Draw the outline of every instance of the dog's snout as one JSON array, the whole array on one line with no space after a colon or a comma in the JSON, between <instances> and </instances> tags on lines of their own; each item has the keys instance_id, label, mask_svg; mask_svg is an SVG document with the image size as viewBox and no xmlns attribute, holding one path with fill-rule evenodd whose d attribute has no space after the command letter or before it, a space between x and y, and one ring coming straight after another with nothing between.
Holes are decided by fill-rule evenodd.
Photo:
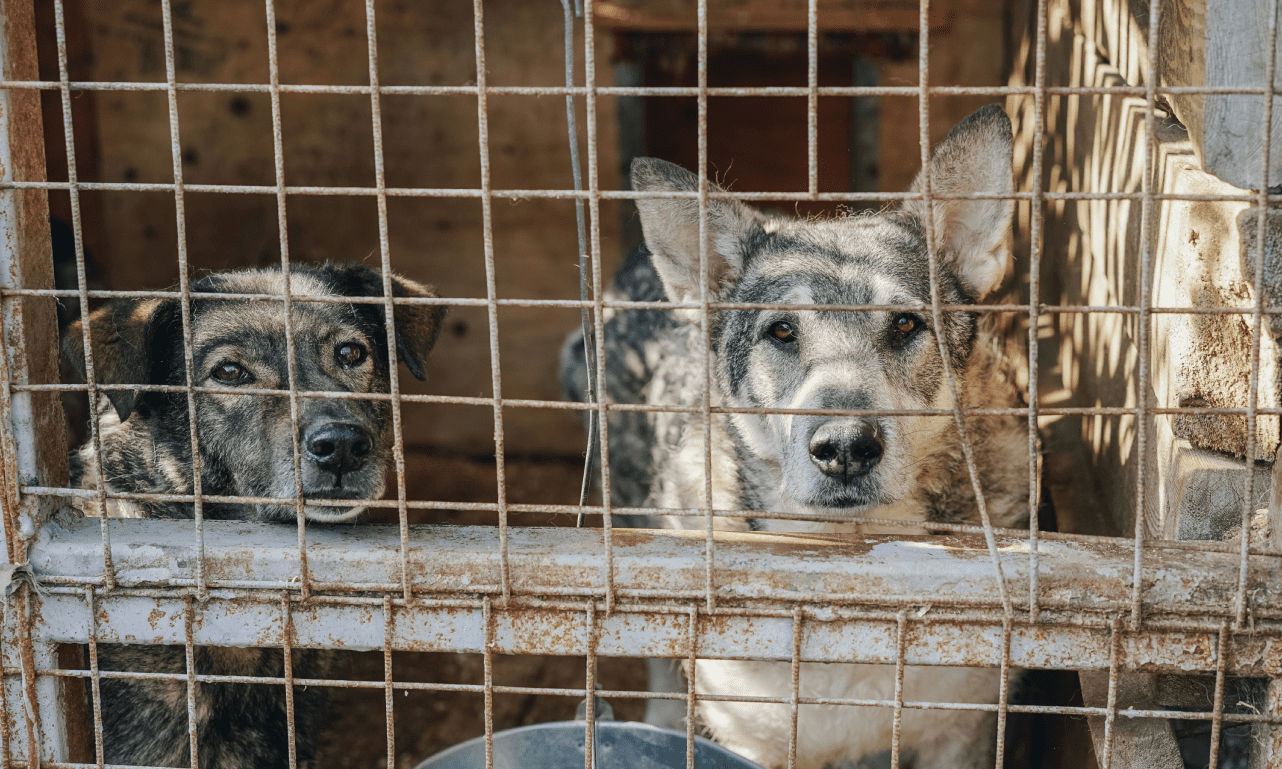
<instances>
[{"instance_id":1,"label":"dog's snout","mask_svg":"<svg viewBox=\"0 0 1282 769\"><path fill-rule=\"evenodd\" d=\"M328 423L320 426L309 433L305 439L305 448L311 460L320 467L339 476L357 469L364 465L371 455L373 444L373 439L369 431L358 425L343 423Z\"/></svg>"},{"instance_id":2,"label":"dog's snout","mask_svg":"<svg viewBox=\"0 0 1282 769\"><path fill-rule=\"evenodd\" d=\"M830 477L846 483L869 472L880 462L884 449L880 427L874 422L845 423L833 421L819 427L812 436L809 446L810 459L820 471Z\"/></svg>"}]
</instances>

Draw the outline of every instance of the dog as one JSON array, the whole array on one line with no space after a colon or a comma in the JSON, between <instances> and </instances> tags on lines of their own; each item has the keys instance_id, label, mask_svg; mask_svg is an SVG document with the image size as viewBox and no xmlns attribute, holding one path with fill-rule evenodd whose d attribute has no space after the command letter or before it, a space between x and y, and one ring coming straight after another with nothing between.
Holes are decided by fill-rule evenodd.
<instances>
[{"instance_id":1,"label":"dog","mask_svg":"<svg viewBox=\"0 0 1282 769\"><path fill-rule=\"evenodd\" d=\"M382 497L392 452L390 403L386 400L297 398L297 423L293 422L289 394L237 394L236 389L289 390L284 301L227 298L225 294L284 294L284 276L279 267L210 274L191 284L189 324L191 360L196 385L225 391L195 394L202 495L288 498L295 497L295 439L300 453L302 495L312 499L352 500L350 507L303 506L308 521L328 523L356 520L364 509L360 501ZM192 448L187 393L132 390L129 386L187 384L182 308L178 298L114 299L88 316L96 383L104 387L96 410L101 446L100 477L91 441L72 454L72 484L88 490L103 484L108 491L185 495L193 494ZM358 263L290 267L295 384L298 390L389 393L389 344L383 304L303 302L306 297L350 298L384 296L382 274ZM284 686L200 683L195 692L200 767L242 769L289 766ZM101 681L104 756L107 763L191 767L186 682L107 678ZM417 378L425 379L425 361L440 332L445 311L441 305L398 305L394 312L396 358ZM198 647L195 654L197 674L281 677L284 663L280 649L230 649ZM186 674L184 647L105 645L99 651L100 669ZM295 689L297 765L311 767L324 718L325 696L320 687ZM86 514L115 517L192 519L192 502L111 499L102 510L94 499L79 501ZM296 523L298 507L292 503L232 503L204 502L204 518ZM295 677L324 678L334 661L332 652L296 650L292 656ZM63 341L64 358L85 378L82 320L73 323ZM394 297L435 297L433 288L393 275Z\"/></svg>"},{"instance_id":2,"label":"dog","mask_svg":"<svg viewBox=\"0 0 1282 769\"><path fill-rule=\"evenodd\" d=\"M716 528L774 532L869 532L861 517L919 523L924 534L934 522L976 523L979 514L954 417L875 414L954 407L938 342L940 335L965 409L1021 406L1021 396L987 319L965 311L945 311L938 329L930 312L736 309L709 313L713 406L843 410L843 416L718 414L711 418L712 505L719 510L787 513L790 517L716 517ZM816 219L769 216L736 201L709 200L707 213L706 286L710 301L802 305L919 305L931 303L926 218L931 215L941 304L971 304L995 292L1008 270L1012 199L960 200L948 196L1012 193L1012 125L996 105L976 111L954 128L929 159L934 212L921 199L875 214ZM699 406L704 396L703 333L692 311L618 310L605 323L605 397L614 402ZM610 461L613 504L689 510L705 505L704 425L699 413L623 412L610 416ZM609 294L616 299L700 302L699 211L694 199L637 199L645 243L622 267ZM804 768L882 766L891 747L892 712L889 708L801 706L795 765ZM1029 506L1028 425L1021 417L968 415L966 423L989 515L995 526L1025 525ZM900 746L907 766L928 769L993 766L997 716L989 712L908 709L903 714ZM720 743L765 767L786 766L791 722L788 705L703 701L697 712L702 723ZM694 671L697 693L790 697L789 663L699 660ZM893 666L804 663L799 677L802 697L893 699L895 674ZM908 699L996 703L1000 689L998 670L908 667L904 683ZM698 191L699 178L662 159L637 158L631 166L632 189L641 192ZM566 395L581 400L586 383L582 336L576 332L563 347L560 378ZM651 664L651 689L685 691L672 677L662 660ZM663 516L659 526L703 529L704 518ZM651 722L668 717L657 707L647 714Z\"/></svg>"}]
</instances>

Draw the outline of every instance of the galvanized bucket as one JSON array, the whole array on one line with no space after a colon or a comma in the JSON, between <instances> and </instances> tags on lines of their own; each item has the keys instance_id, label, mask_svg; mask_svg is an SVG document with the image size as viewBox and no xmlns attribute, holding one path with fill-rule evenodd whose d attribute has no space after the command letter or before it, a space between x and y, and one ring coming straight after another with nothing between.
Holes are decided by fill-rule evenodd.
<instances>
[{"instance_id":1,"label":"galvanized bucket","mask_svg":"<svg viewBox=\"0 0 1282 769\"><path fill-rule=\"evenodd\" d=\"M581 721L562 721L515 728L493 734L493 769L565 769L585 766L585 723ZM686 734L637 722L599 721L596 727L595 769L684 769L686 765ZM483 769L485 765L485 738L478 737L441 752L419 764L415 769ZM697 769L761 769L761 767L702 737L695 737L694 764Z\"/></svg>"}]
</instances>

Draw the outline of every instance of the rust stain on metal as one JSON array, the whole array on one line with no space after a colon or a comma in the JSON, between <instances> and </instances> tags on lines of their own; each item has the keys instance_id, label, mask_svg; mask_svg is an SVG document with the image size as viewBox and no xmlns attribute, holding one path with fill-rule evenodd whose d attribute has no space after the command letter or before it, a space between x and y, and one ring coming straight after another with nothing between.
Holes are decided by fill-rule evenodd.
<instances>
[{"instance_id":1,"label":"rust stain on metal","mask_svg":"<svg viewBox=\"0 0 1282 769\"><path fill-rule=\"evenodd\" d=\"M550 613L545 611L529 610L495 609L495 620L501 617L511 624L518 647L528 644L530 649L550 650L541 653L564 654L581 654L587 651L587 628L584 614Z\"/></svg>"},{"instance_id":2,"label":"rust stain on metal","mask_svg":"<svg viewBox=\"0 0 1282 769\"><path fill-rule=\"evenodd\" d=\"M668 640L638 641L635 653L673 652L671 639L686 614L672 611L672 601L690 600L692 593L700 601L706 596L706 610L701 618L696 606L690 606L690 657L693 658L701 635L726 646L759 649L778 637L774 630L781 616L792 615L793 691L791 705L794 716L792 741L795 742L803 620L809 633L834 629L847 632L882 632L889 646L896 648L895 726L903 707L904 653L966 665L991 665L1000 656L1001 664L1009 665L1012 632L1020 644L1046 650L1057 648L1057 643L1070 632L1081 632L1085 626L1099 641L1099 650L1110 654L1111 675L1115 679L1120 664L1128 667L1183 666L1191 670L1216 669L1222 679L1232 655L1234 665L1243 665L1247 658L1270 673L1282 672L1282 641L1277 636L1280 605L1270 597L1277 593L1272 561L1264 562L1259 556L1241 559L1241 579L1237 586L1225 582L1224 564L1228 559L1216 561L1209 554L1198 554L1194 567L1185 563L1194 559L1193 548L1173 554L1170 544L1145 543L1138 529L1134 540L1082 545L1075 563L1063 554L1050 554L1051 543L1057 542L1056 535L1027 531L1028 540L1009 539L1022 532L1001 531L1000 547L994 544L994 528L985 526L954 527L954 531L984 532L988 540L959 535L958 537L867 537L858 535L764 534L713 530L716 524L710 511L707 532L666 532L614 529L608 525L594 545L599 555L558 550L547 544L544 550L522 549L519 535L510 533L506 515L509 510L525 510L519 505L507 505L503 451L503 406L518 403L541 408L580 408L580 406L545 401L518 401L502 397L496 323L500 306L590 307L595 313L598 342L602 336L601 318L605 304L600 290L600 274L594 274L594 301L560 304L500 299L497 294L492 225L490 220L491 199L505 194L552 198L570 196L559 190L498 193L490 189L483 36L480 0L475 3L478 81L473 92L478 100L482 180L477 190L450 191L454 195L480 197L483 213L487 297L458 303L485 307L489 313L492 398L464 398L455 396L401 395L396 384L395 345L391 345L392 387L386 397L394 415L394 444L398 496L382 505L397 508L400 524L399 554L386 549L374 553L358 565L383 579L397 582L395 591L384 587L368 590L345 580L346 572L313 594L308 558L319 568L330 565L316 543L309 549L303 524L297 527L299 584L291 583L282 596L285 614L314 625L327 616L320 602L339 594L357 600L381 600L383 612L378 619L375 611L353 611L341 620L361 626L363 633L382 623L388 710L392 692L391 648L413 648L433 641L393 635L393 613L407 625L416 620L455 628L474 618L480 604L484 617L484 652L486 654L486 734L491 735L493 681L490 654L496 648L496 626L500 624L510 651L593 655L602 630L620 617L637 620L638 628L651 632L645 637ZM497 458L498 503L474 507L499 513L499 536L494 552L468 551L455 558L417 540L412 548L406 512L410 508L432 509L430 506L447 503L413 503L406 500L403 436L400 435L400 402L465 403L492 406ZM928 543L956 562L987 561L991 557L1000 577L996 583L999 594L980 592L968 584L965 568L956 572L963 587L941 586L934 595L858 594L848 588L843 594L839 587L888 584L894 581L872 572L855 574L790 569L789 566L828 559L856 561L874 553L879 545L893 543L906 554L914 542ZM164 638L161 625L183 621L188 652L187 691L190 694L196 685L195 652L197 650L231 670L247 669L262 652L256 648L194 647L194 630L205 630L205 618L225 617L228 625L256 622L259 606L255 595L277 590L281 585L247 587L240 583L219 598L218 614L199 610L193 605L192 579L168 577L147 585L155 590L135 594L156 600L145 620L157 634L152 640ZM11 276L15 290L6 292L12 300L0 323L9 349L21 353L10 360L0 355L0 378L7 384L0 390L0 422L12 423L12 391L46 398L50 404L60 390L25 385L32 356L46 351L47 333L38 339L24 329L34 328L49 309L54 293L40 293L47 289L35 273ZM222 185L183 185L176 141L174 143L176 178L173 185L76 185L74 180L64 185L42 185L23 168L18 183L5 186L12 195L39 202L49 189L68 190L74 198L79 189L145 189L173 192L178 202L179 229L183 228L182 193L184 189L202 192L275 192L280 206L280 232L285 232L284 201L287 193L331 194L335 188L289 188L284 183L278 94L284 91L275 72L275 38L272 37L272 86L277 187L225 188ZM928 30L936 22L928 6L921 6L920 17L916 0L822 0L827 29L841 26L846 18L850 23L874 26L887 23L886 18L901 18L904 25ZM14 437L11 433L0 436L0 496L6 512L3 520L11 557L15 562L23 559L21 528L17 517L21 504L47 500L67 491L48 484L25 492L18 482ZM370 86L345 92L369 95L374 116L374 139L376 140L376 187L350 193L377 197L380 218L380 252L385 276L391 275L385 200L392 195L412 195L425 191L389 189L384 182L377 46L373 44L373 2L368 0ZM770 26L796 24L801 3L789 0L781 5L766 0L735 0L702 20L699 40L706 45L707 26L748 27L768 22ZM675 0L640 3L637 0L600 0L594 6L603 26L660 28L688 10ZM1222 606L1237 597L1238 614L1246 611L1248 593L1261 596L1255 609L1262 616L1258 636L1254 624L1249 639L1229 635L1226 624L1213 641L1210 633L1182 629L1177 631L1153 629L1163 622L1210 623L1223 615ZM212 567L207 575L202 538L200 558L194 561L198 595L205 596L207 580L251 581L258 554L250 547L226 551L222 558L207 563ZM24 692L33 711L36 704L36 667L32 648L32 630L45 624L40 603L23 594L17 622ZM790 95L806 95L809 99L809 190L798 199L825 199L818 194L816 155L817 103L820 92L816 79L817 30L814 14L807 20L811 58L809 91ZM100 83L93 87L122 90L129 87L167 91L173 116L170 135L177 139L176 95L179 90L197 90L214 84L176 84L173 73L173 32L167 3L163 3L168 83L134 84ZM688 556L692 549L706 546L706 560L684 560L680 569L636 562L643 547L671 542L672 550ZM19 234L9 233L11 252L47 253L47 249L26 247L37 241L42 220L28 209ZM1030 446L1034 443L1037 414L1136 414L1136 409L1038 409L1035 403L1029 409L1012 409L1007 412L1030 419ZM1120 555L1135 551L1134 572L1129 582L1091 570L1094 564L1111 559L1109 568L1116 568ZM1008 593L1027 576L1031 624L1018 624ZM343 393L316 393L297 390L292 345L289 345L289 394L292 410L300 397L345 397ZM1148 623L1122 638L1117 617L1117 608L1129 603L1137 621L1142 618ZM703 407L694 409L707 423L713 413L778 413L780 410L715 407L706 397ZM69 87L64 73L63 82L11 87L10 95L21 93L27 105L38 102L37 88ZM349 643L337 627L312 635L308 641L339 649ZM593 225L602 199L618 199L596 188L598 177L594 164L587 177L593 185L586 198L594 210ZM415 596L472 603L470 606L436 607L418 616ZM590 126L594 126L596 89L590 56L587 86L573 92L587 96ZM178 238L182 290L175 297L190 302L184 237ZM16 707L0 709L0 732L8 752L12 743L9 718L18 718ZM706 119L706 50L700 50L700 117ZM389 334L394 335L394 304L388 285L380 302L386 311ZM533 507L557 512L611 510L609 502L597 508L582 505ZM1051 667L1072 669L1082 661L1069 655L1048 656ZM929 152L925 92L921 93L923 142L919 143L925 160ZM1002 616L1003 644L993 643L993 619L998 608L1005 608ZM1146 334L1152 307L1109 308L1114 311L1139 313ZM706 120L700 120L700 165L706 165ZM712 301L706 291L696 308L705 314L724 304ZM649 407L599 405L602 419L608 410L657 410ZM11 50L28 57L35 56L24 47L28 39L10 40ZM921 35L921 73L925 82L928 34ZM1030 323L1030 360L1035 361L1037 322ZM1183 410L1138 407L1138 417L1151 413L1182 413ZM1146 180L1142 200L1147 211L1156 199ZM176 594L182 596L185 612L166 611ZM18 148L28 160L38 154L35 141ZM37 721L27 722L33 752L37 745ZM280 632L288 653L292 630L289 620ZM1255 338L1258 341L1262 306L1257 302L1254 313ZM710 193L702 188L697 201L705 216ZM1059 199L1054 194L1030 193L1035 208L1042 199ZM197 387L168 388L192 399ZM198 510L212 499L198 492L193 495ZM1027 309L1035 319L1038 306L1012 305L1014 312ZM102 535L107 558L107 586L111 586L110 552ZM604 496L609 501L608 461L603 475ZM599 238L593 238L593 263L599 265ZM956 414L960 430L964 427L961 411L942 410L941 415ZM282 242L282 265L289 265L288 243ZM928 307L936 312L954 309L937 301ZM21 117L0 113L13 127L21 122ZM389 754L393 746L392 720L387 721ZM301 507L301 487L296 474L295 502ZM105 608L95 612L105 627L109 618ZM591 50L591 12L587 16L588 49ZM867 616L851 616L851 607L868 610ZM1252 407L1244 412L1250 420L1263 411ZM1028 544L1040 536L1045 553ZM597 624L597 602L603 602L604 617ZM1151 108L1155 79L1146 86ZM1001 577L1003 565L1010 565L1012 578ZM1078 612L1079 626L1074 627L1068 611ZM1260 191L1259 206L1268 204L1267 191ZM561 93L555 89L531 89L531 93ZM292 340L289 312L286 312L287 338ZM1090 652L1093 639L1076 642ZM1027 554L1027 572L1016 574ZM1044 83L1038 88L1039 103L1046 95ZM87 302L90 292L81 289L77 296ZM1089 311L1087 308L1059 308L1053 311ZM203 523L197 519L197 535L204 537ZM264 644L275 626L262 630ZM492 608L493 599L500 596L500 608ZM39 756L34 754L29 765L38 766ZM50 475L58 475L54 456ZM537 607L527 603L543 599L546 603ZM1116 714L1110 701L1109 724ZM1035 162L1040 176L1040 147ZM295 469L298 470L298 447L295 445ZM198 757L192 732L192 755ZM1139 494L1145 493L1141 471ZM627 594L645 594L648 597L636 599ZM1222 717L1217 706L1216 730ZM185 350L190 375L190 349ZM978 311L995 311L993 307L978 307ZM1144 456L1141 432L1139 456ZM627 572L619 564L628 558ZM837 657L840 650L823 650ZM92 381L83 391L93 393ZM1037 462L1031 449L1029 463ZM125 635L126 640L138 640L137 636ZM1142 366L1147 365L1147 356L1141 356ZM320 90L340 90L321 85ZM290 603L297 592L299 603ZM1044 39L1038 38L1044 55ZM399 568L390 579L387 572ZM324 547L342 548L329 542ZM707 253L699 254L702 265Z\"/></svg>"},{"instance_id":3,"label":"rust stain on metal","mask_svg":"<svg viewBox=\"0 0 1282 769\"><path fill-rule=\"evenodd\" d=\"M32 642L33 613L30 587L23 582L22 593L17 601L20 630L19 650L22 667L23 690L27 700L27 712L28 766L32 769L39 769L40 763L39 735L40 713L37 685L36 667Z\"/></svg>"}]
</instances>

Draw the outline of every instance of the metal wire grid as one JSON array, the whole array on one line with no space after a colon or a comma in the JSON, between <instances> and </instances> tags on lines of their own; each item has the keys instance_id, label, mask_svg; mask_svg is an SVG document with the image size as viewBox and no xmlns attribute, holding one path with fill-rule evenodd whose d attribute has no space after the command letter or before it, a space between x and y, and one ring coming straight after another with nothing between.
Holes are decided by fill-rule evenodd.
<instances>
[{"instance_id":1,"label":"metal wire grid","mask_svg":"<svg viewBox=\"0 0 1282 769\"><path fill-rule=\"evenodd\" d=\"M266 0L270 84L181 84L175 80L173 29L169 0L161 1L165 38L166 83L70 82L62 5L56 1L59 82L3 80L0 89L58 90L68 151L68 182L0 182L0 189L66 190L70 195L77 252L78 290L5 288L4 297L78 297L83 308L89 300L127 296L179 298L189 340L190 288L187 282L184 192L276 195L283 267L288 281L287 200L289 195L375 195L385 296L366 301L383 305L391 337L394 304L482 305L488 309L493 398L400 395L394 345L390 345L391 393L384 395L299 391L296 381L289 310L291 301L327 301L306 297L228 295L239 300L284 301L289 342L288 393L295 418L300 398L379 398L391 401L397 486L396 500L371 500L369 506L396 508L399 520L399 570L395 583L320 582L311 577L298 464L301 461L295 436L295 497L285 498L215 496L201 493L198 449L193 451L193 494L144 495L23 485L25 496L161 500L193 503L197 552L195 579L164 581L159 587L119 581L111 558L110 527L101 521L102 578L49 579L49 595L81 595L90 615L88 671L62 669L37 656L37 597L28 589L15 601L17 648L4 648L6 707L0 711L3 766L81 766L41 759L41 730L57 719L41 717L37 678L88 678L93 694L96 765L103 766L100 681L107 677L183 680L187 686L189 718L194 722L196 684L213 681L281 685L283 679L245 676L209 676L195 673L193 619L209 602L211 589L229 592L231 602L279 602L291 761L293 750L293 685L382 688L386 692L388 764L395 763L391 695L397 690L480 691L486 699L487 766L492 765L493 697L496 692L584 695L593 690L600 631L599 617L655 614L686 617L688 662L699 656L701 627L711 618L743 615L778 616L791 622L792 693L783 699L749 695L696 695L693 675L686 694L599 692L603 696L683 699L692 717L697 699L788 704L791 720L788 767L794 766L801 704L866 705L893 708L892 766L899 766L899 725L905 708L992 710L999 715L999 732L1011 711L1105 716L1107 767L1117 717L1209 719L1212 722L1212 766L1223 721L1282 723L1276 713L1235 715L1223 713L1224 678L1239 662L1230 663L1231 641L1243 632L1268 632L1254 623L1272 619L1277 612L1253 611L1248 597L1249 555L1282 556L1282 552L1249 546L1253 474L1246 473L1241 543L1146 542L1140 515L1133 535L1133 570L1129 606L1121 607L1107 626L1110 675L1107 707L1047 707L1009 704L1004 674L997 704L925 703L904 700L903 675L911 639L921 625L907 607L941 601L922 595L881 596L880 604L900 603L896 612L844 608L833 615L832 604L852 606L851 596L790 596L802 602L791 607L746 609L723 603L727 586L718 582L713 517L744 512L712 509L710 422L714 413L842 414L832 410L724 408L711 403L712 370L707 348L709 313L724 309L766 309L774 306L715 302L704 285L698 303L672 304L605 300L601 267L600 201L646 197L696 198L704 236L709 201L718 199L839 201L920 199L932 203L950 196L932 193L928 175L921 194L818 192L817 100L821 96L917 95L923 167L930 156L928 100L931 95L1032 95L1036 136L1045 133L1046 95L1144 95L1148 107L1145 138L1153 146L1153 109L1159 93L1261 94L1266 102L1261 156L1268 158L1273 93L1273 60L1262 88L1158 88L1155 72L1160 2L1150 0L1149 59L1144 87L1074 88L1046 86L1047 0L1038 2L1034 87L928 87L929 0L922 0L919 35L919 85L910 87L820 88L817 84L818 0L808 0L808 85L804 88L710 88L707 84L707 0L698 0L698 86L693 88L605 88L596 84L592 3L582 10L586 70L583 87L504 88L487 86L481 0L473 0L477 83L466 87L380 86L373 0L365 0L366 34L369 42L369 86L298 86L279 83L273 0ZM1257 193L1240 195L1162 195L1153 189L1152 151L1146 152L1141 193L1044 192L1041 141L1033 142L1032 190L1003 197L1031 201L1031 271L1029 304L954 306L940 303L934 254L930 261L932 303L920 306L805 307L825 310L930 310L937 326L944 311L1027 312L1029 320L1029 408L915 411L914 414L953 416L961 433L983 521L981 526L938 524L934 529L983 534L995 577L994 596L976 599L975 605L1000 611L970 614L968 622L1001 624L1000 666L1005 673L1012 666L1011 642L1017 627L1054 627L1043 615L1059 605L1045 599L1038 581L1041 542L1105 543L1108 538L1038 532L1037 417L1051 415L1134 416L1139 424L1137 508L1143 509L1147 417L1168 414L1242 415L1249 425L1282 409L1257 406L1262 317L1282 312L1265 306L1258 291L1251 309L1152 307L1153 203L1167 200L1247 201L1262 207L1282 196L1269 196L1267 162ZM1147 382L1150 319L1155 314L1250 314L1252 328L1252 374L1247 408L1155 408L1146 402L1146 388L1135 407L1044 407L1037 400L1037 318L1046 313L1118 313L1138 316L1140 381ZM609 404L503 398L497 341L497 309L504 306L579 308L590 321L595 360L602 360L605 309L699 309L705 345L705 395L700 407ZM647 590L646 593L616 587L612 516L617 513L675 514L689 511L612 507L609 494L608 411L686 411L704 417L704 584L701 591ZM1040 303L1041 202L1058 200L1136 200L1142 204L1140 303L1137 306L1055 306ZM386 206L388 196L479 197L483 213L487 298L392 299ZM708 96L806 96L809 107L806 193L716 193L706 182ZM599 189L596 96L696 96L699 116L697 194L618 192ZM176 199L180 283L177 292L89 291L84 272L79 191L171 191ZM587 246L581 247L590 269L590 300L506 300L496 295L491 206L494 199L549 198L587 203ZM507 406L595 410L602 470L602 505L519 505L506 502L503 464L503 409ZM568 108L579 95L587 107L587 190L492 190L489 182L488 95L565 95ZM492 406L496 441L498 503L467 504L407 500L400 403L453 403ZM477 98L481 183L478 189L387 188L383 175L380 97L385 94L474 95ZM152 90L166 92L174 167L174 184L119 184L78 182L70 107L71 90ZM269 92L272 104L276 186L190 185L182 181L176 94L186 91ZM280 93L348 93L370 95L373 118L376 187L291 187L284 182ZM1117 708L1117 683L1124 639L1181 627L1215 634L1215 705L1211 714ZM841 700L800 696L800 668L808 625L837 615L893 623L896 677L893 700ZM431 592L411 583L409 509L464 509L497 512L499 582L466 591L481 598L434 599ZM211 580L206 573L204 502L284 502L298 506L298 581ZM601 588L558 591L542 585L533 595L513 590L507 517L512 512L592 512L604 515ZM491 654L496 647L496 615L522 606L583 617L588 661L583 689L495 686ZM400 683L392 679L391 654L401 635L396 632L396 613L430 605L481 608L484 636L484 683L480 686ZM377 606L383 619L384 680L381 683L293 678L295 604ZM115 595L182 598L188 672L181 674L101 672L97 665L98 607ZM1147 548L1236 553L1238 579L1231 613L1209 628L1205 621L1182 623L1145 617L1143 560ZM995 529L988 520L966 437L966 415L1025 414L1029 418L1030 526L1027 532ZM1015 606L998 556L997 536L1017 536L1028 544L1028 611ZM106 388L95 381L92 358L86 353L86 385L33 385L6 381L5 401L22 392L85 391L92 401ZM191 385L126 388L187 394L193 447L197 447L196 394L232 391ZM6 509L7 541L27 545L16 509ZM1255 285L1262 285L1265 217L1258 218ZM586 766L592 766L593 699L588 697ZM100 479L101 447L95 423L93 459ZM190 346L184 347L188 383L195 381ZM307 500L308 505L350 505L350 500ZM1247 429L1247 456L1253 456L1255 431ZM679 602L636 604L631 596ZM758 518L798 518L781 513L751 513ZM280 394L279 391L238 389L237 394ZM1269 46L1276 48L1276 24L1269 25ZM566 595L583 601L548 600L539 596ZM28 758L16 756L14 746L24 741ZM603 392L603 372L596 371L596 392ZM706 275L706 236L699 259ZM687 765L693 766L693 741L688 741ZM194 726L191 734L192 757L198 755ZM572 29L567 6L567 53ZM380 590L380 599L354 593ZM1151 608L1179 613L1180 606ZM955 378L947 371L948 385L955 390Z\"/></svg>"}]
</instances>

